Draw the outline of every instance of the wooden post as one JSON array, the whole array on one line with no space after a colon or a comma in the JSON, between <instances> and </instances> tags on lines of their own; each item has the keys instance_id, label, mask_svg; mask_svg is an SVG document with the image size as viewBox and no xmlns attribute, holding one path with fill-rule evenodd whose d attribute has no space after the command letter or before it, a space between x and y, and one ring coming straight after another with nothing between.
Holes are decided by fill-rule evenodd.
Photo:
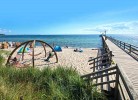
<instances>
[{"instance_id":1,"label":"wooden post","mask_svg":"<svg viewBox=\"0 0 138 100\"><path fill-rule=\"evenodd\" d=\"M33 44L32 55L32 62L34 68L34 51L35 41L34 39Z\"/></svg>"},{"instance_id":2,"label":"wooden post","mask_svg":"<svg viewBox=\"0 0 138 100\"><path fill-rule=\"evenodd\" d=\"M129 53L131 53L131 44L129 48Z\"/></svg>"},{"instance_id":3,"label":"wooden post","mask_svg":"<svg viewBox=\"0 0 138 100\"><path fill-rule=\"evenodd\" d=\"M115 42L114 38L113 40L112 40L114 44Z\"/></svg>"},{"instance_id":4,"label":"wooden post","mask_svg":"<svg viewBox=\"0 0 138 100\"><path fill-rule=\"evenodd\" d=\"M93 72L95 72L95 60L94 58L93 68Z\"/></svg>"},{"instance_id":5,"label":"wooden post","mask_svg":"<svg viewBox=\"0 0 138 100\"><path fill-rule=\"evenodd\" d=\"M119 70L117 65L116 64L117 69L116 67L116 78L115 87L115 91L114 98L115 96L114 100L118 100L118 91L119 93L118 89L119 79Z\"/></svg>"},{"instance_id":6,"label":"wooden post","mask_svg":"<svg viewBox=\"0 0 138 100\"><path fill-rule=\"evenodd\" d=\"M105 41L103 37L102 38L103 48L105 48Z\"/></svg>"},{"instance_id":7,"label":"wooden post","mask_svg":"<svg viewBox=\"0 0 138 100\"><path fill-rule=\"evenodd\" d=\"M125 49L125 42L124 44L124 51Z\"/></svg>"},{"instance_id":8,"label":"wooden post","mask_svg":"<svg viewBox=\"0 0 138 100\"><path fill-rule=\"evenodd\" d=\"M113 40L114 44L116 40L114 38Z\"/></svg>"},{"instance_id":9,"label":"wooden post","mask_svg":"<svg viewBox=\"0 0 138 100\"><path fill-rule=\"evenodd\" d=\"M117 39L116 41L115 39L115 44L119 45L118 44Z\"/></svg>"},{"instance_id":10,"label":"wooden post","mask_svg":"<svg viewBox=\"0 0 138 100\"><path fill-rule=\"evenodd\" d=\"M120 48L121 46L121 40L120 42Z\"/></svg>"},{"instance_id":11,"label":"wooden post","mask_svg":"<svg viewBox=\"0 0 138 100\"><path fill-rule=\"evenodd\" d=\"M112 51L110 51L110 65L112 62Z\"/></svg>"},{"instance_id":12,"label":"wooden post","mask_svg":"<svg viewBox=\"0 0 138 100\"><path fill-rule=\"evenodd\" d=\"M27 43L26 43L23 49L22 56L22 62L24 59L24 55L25 49L30 42L29 42Z\"/></svg>"},{"instance_id":13,"label":"wooden post","mask_svg":"<svg viewBox=\"0 0 138 100\"><path fill-rule=\"evenodd\" d=\"M118 45L118 42L119 41L115 40L116 43L114 43Z\"/></svg>"},{"instance_id":14,"label":"wooden post","mask_svg":"<svg viewBox=\"0 0 138 100\"><path fill-rule=\"evenodd\" d=\"M117 43L119 47L119 43L120 43L117 39Z\"/></svg>"}]
</instances>

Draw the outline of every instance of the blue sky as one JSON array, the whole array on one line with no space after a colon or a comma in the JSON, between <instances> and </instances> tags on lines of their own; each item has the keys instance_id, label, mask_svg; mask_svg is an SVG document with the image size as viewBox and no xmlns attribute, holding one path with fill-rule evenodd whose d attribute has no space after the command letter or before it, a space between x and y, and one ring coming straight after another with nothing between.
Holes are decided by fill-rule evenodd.
<instances>
[{"instance_id":1,"label":"blue sky","mask_svg":"<svg viewBox=\"0 0 138 100\"><path fill-rule=\"evenodd\" d=\"M99 34L106 29L108 33L113 34L138 34L138 0L21 0L1 0L0 3L0 33L11 34L13 35L18 34L51 34Z\"/></svg>"}]
</instances>

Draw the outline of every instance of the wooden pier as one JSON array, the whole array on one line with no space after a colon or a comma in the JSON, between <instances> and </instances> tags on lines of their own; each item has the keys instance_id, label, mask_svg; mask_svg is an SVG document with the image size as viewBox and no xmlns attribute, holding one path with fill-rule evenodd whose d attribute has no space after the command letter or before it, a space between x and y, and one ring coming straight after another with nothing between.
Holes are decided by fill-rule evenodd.
<instances>
[{"instance_id":1,"label":"wooden pier","mask_svg":"<svg viewBox=\"0 0 138 100\"><path fill-rule=\"evenodd\" d=\"M100 56L99 56L96 58L89 60L90 64L91 65L92 65L93 72L89 74L85 75L82 76L83 79L89 82L87 83L89 84L94 83L95 86L99 86L101 87L97 87L101 89L101 91L105 91L105 84L108 88L106 89L107 93L112 93L111 89L114 88L113 95L110 96L112 97L108 99L113 100L138 100L138 47L123 42L110 37L108 37L104 35L102 35L103 47L104 48L106 52ZM95 80L97 81L94 81Z\"/></svg>"},{"instance_id":2,"label":"wooden pier","mask_svg":"<svg viewBox=\"0 0 138 100\"><path fill-rule=\"evenodd\" d=\"M138 62L136 58L137 58L137 55L132 57L129 51L132 50L133 49L129 48L130 50L125 50L128 49L124 47L126 47L126 44L124 43L116 44L112 42L112 38L109 38L104 36L103 38L105 39L106 44L107 44L109 49L111 50L113 55L115 55L112 58L114 62L118 64L118 65L122 71L122 72L124 75L127 81L128 82L126 82L130 89L132 89L129 91L133 92L132 94L134 93L136 96L138 93ZM123 45L123 49L122 47Z\"/></svg>"}]
</instances>

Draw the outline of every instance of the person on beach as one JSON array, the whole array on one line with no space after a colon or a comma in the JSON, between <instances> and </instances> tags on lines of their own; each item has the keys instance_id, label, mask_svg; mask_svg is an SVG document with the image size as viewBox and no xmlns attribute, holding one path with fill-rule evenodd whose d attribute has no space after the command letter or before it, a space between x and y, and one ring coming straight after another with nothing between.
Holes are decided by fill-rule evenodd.
<instances>
[{"instance_id":1,"label":"person on beach","mask_svg":"<svg viewBox=\"0 0 138 100\"><path fill-rule=\"evenodd\" d=\"M27 67L32 63L28 64L24 64L19 61L18 61L17 57L14 57L12 60L12 65L16 67Z\"/></svg>"},{"instance_id":2,"label":"person on beach","mask_svg":"<svg viewBox=\"0 0 138 100\"><path fill-rule=\"evenodd\" d=\"M50 51L49 50L49 54L47 58L48 59L43 60L46 61L50 62L49 61L49 59L53 57L55 55Z\"/></svg>"},{"instance_id":3,"label":"person on beach","mask_svg":"<svg viewBox=\"0 0 138 100\"><path fill-rule=\"evenodd\" d=\"M12 60L12 65L15 66L19 66L20 64L18 60L17 61L17 57L14 57Z\"/></svg>"},{"instance_id":4,"label":"person on beach","mask_svg":"<svg viewBox=\"0 0 138 100\"><path fill-rule=\"evenodd\" d=\"M17 62L17 58L15 56L12 60L13 62Z\"/></svg>"},{"instance_id":5,"label":"person on beach","mask_svg":"<svg viewBox=\"0 0 138 100\"><path fill-rule=\"evenodd\" d=\"M78 48L74 49L74 52L77 52L78 50Z\"/></svg>"},{"instance_id":6,"label":"person on beach","mask_svg":"<svg viewBox=\"0 0 138 100\"><path fill-rule=\"evenodd\" d=\"M80 48L76 48L75 50L74 48L74 52L82 52L84 51Z\"/></svg>"}]
</instances>

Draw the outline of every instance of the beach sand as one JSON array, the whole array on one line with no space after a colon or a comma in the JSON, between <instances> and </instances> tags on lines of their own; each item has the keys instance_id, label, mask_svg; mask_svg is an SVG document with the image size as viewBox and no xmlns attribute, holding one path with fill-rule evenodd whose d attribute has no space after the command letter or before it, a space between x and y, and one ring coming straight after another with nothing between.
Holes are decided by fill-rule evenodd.
<instances>
[{"instance_id":1,"label":"beach sand","mask_svg":"<svg viewBox=\"0 0 138 100\"><path fill-rule=\"evenodd\" d=\"M56 52L58 57L58 63L54 63L56 62L56 58L55 56L51 58L49 62L45 61L44 61L47 57L45 57L45 53L43 48L41 47L43 46L37 46L35 49L35 55L36 55L38 56L35 56L35 66L38 68L42 69L46 67L56 68L56 67L60 66L67 67L71 67L75 69L82 75L87 74L92 72L92 69L89 68L93 66L88 64L90 63L88 61L90 57L96 57L98 52L98 50L97 49L87 48L82 48L83 52L74 52L74 48L62 48L62 52ZM30 54L25 53L24 58L25 59L21 62L32 65L32 56L28 55ZM48 52L52 50L51 49L47 47L46 49L47 55L48 56ZM16 53L18 52L15 52L12 57L13 58L18 54ZM10 48L6 50L11 51L14 50L12 49L14 48ZM41 53L42 54L38 55L37 54ZM18 51L20 49L16 50Z\"/></svg>"}]
</instances>

